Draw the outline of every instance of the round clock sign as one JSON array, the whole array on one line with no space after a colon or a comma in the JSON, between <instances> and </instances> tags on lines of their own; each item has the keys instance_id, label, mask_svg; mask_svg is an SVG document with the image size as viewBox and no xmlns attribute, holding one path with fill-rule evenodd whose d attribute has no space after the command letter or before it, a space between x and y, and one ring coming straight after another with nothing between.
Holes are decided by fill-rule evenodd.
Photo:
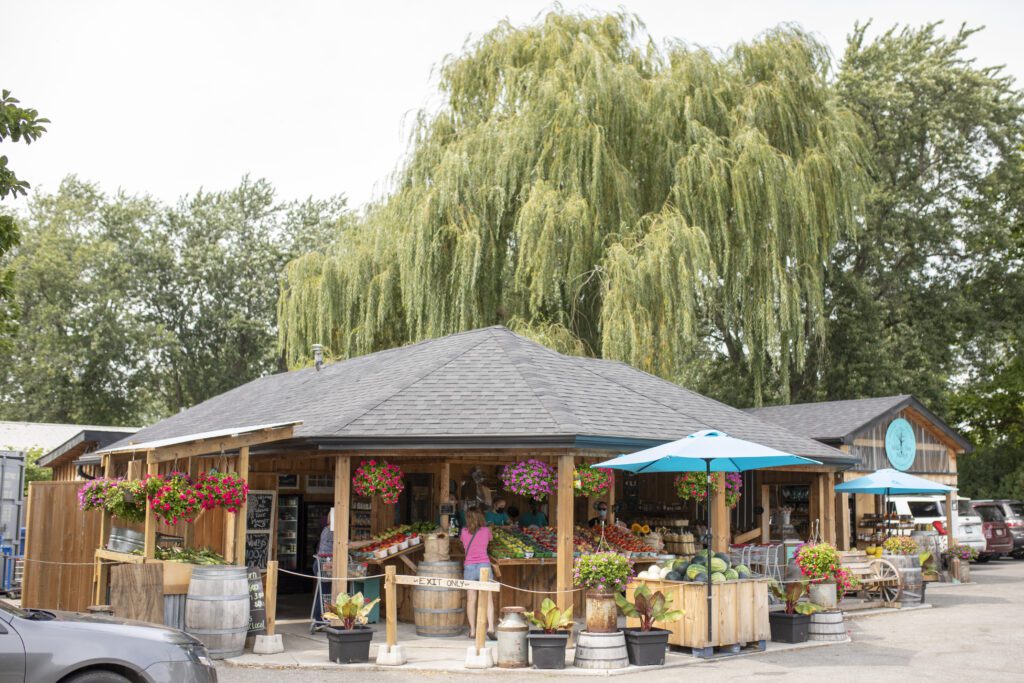
<instances>
[{"instance_id":1,"label":"round clock sign","mask_svg":"<svg viewBox=\"0 0 1024 683\"><path fill-rule=\"evenodd\" d=\"M916 440L912 425L905 418L897 418L890 423L887 429L885 437L885 451L890 462L897 470L906 471L912 466L916 453Z\"/></svg>"}]
</instances>

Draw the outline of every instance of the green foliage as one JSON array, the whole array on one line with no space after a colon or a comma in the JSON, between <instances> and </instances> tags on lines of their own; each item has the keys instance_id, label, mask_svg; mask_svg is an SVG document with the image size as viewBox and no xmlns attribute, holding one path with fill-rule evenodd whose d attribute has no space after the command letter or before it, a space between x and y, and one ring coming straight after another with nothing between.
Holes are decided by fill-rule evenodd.
<instances>
[{"instance_id":1,"label":"green foliage","mask_svg":"<svg viewBox=\"0 0 1024 683\"><path fill-rule=\"evenodd\" d=\"M48 119L40 117L35 109L21 107L19 100L13 97L9 90L0 90L0 142L7 140L14 142L24 141L27 145L38 139L47 130L43 124L49 123ZM4 155L0 155L0 199L11 196L25 195L30 186L28 182L18 179L8 165L8 158ZM0 250L0 256L4 251Z\"/></svg>"},{"instance_id":2,"label":"green foliage","mask_svg":"<svg viewBox=\"0 0 1024 683\"><path fill-rule=\"evenodd\" d=\"M806 615L821 611L822 607L814 603L800 600L809 592L810 581L806 579L794 581L789 581L783 584L773 579L769 585L770 590L775 597L785 603L785 612L789 614L797 613Z\"/></svg>"},{"instance_id":3,"label":"green foliage","mask_svg":"<svg viewBox=\"0 0 1024 683\"><path fill-rule=\"evenodd\" d=\"M275 311L279 272L295 254L334 240L345 215L343 199L278 203L268 182L244 179L236 189L215 193L200 192L168 208L148 196L105 195L94 185L68 177L55 193L34 196L21 226L24 237L10 264L17 274L15 299L21 314L10 363L0 364L0 415L7 419L95 424L140 424L165 416L281 367L275 351Z\"/></svg>"},{"instance_id":4,"label":"green foliage","mask_svg":"<svg viewBox=\"0 0 1024 683\"><path fill-rule=\"evenodd\" d=\"M546 633L554 633L558 631L570 631L574 625L572 614L573 609L571 605L564 611L559 610L556 604L549 598L545 598L542 603L540 609L526 615L528 620Z\"/></svg>"},{"instance_id":5,"label":"green foliage","mask_svg":"<svg viewBox=\"0 0 1024 683\"><path fill-rule=\"evenodd\" d=\"M342 620L342 627L346 630L353 630L358 625L366 623L368 617L373 608L380 600L379 598L367 602L361 592L352 595L344 594L339 595L337 601L332 607L330 612L325 612L323 616L326 620L337 619Z\"/></svg>"},{"instance_id":6,"label":"green foliage","mask_svg":"<svg viewBox=\"0 0 1024 683\"><path fill-rule=\"evenodd\" d=\"M45 454L42 448L38 447L34 447L25 452L24 492L27 496L29 484L34 481L47 481L51 480L53 476L52 468L39 466L36 462Z\"/></svg>"},{"instance_id":7,"label":"green foliage","mask_svg":"<svg viewBox=\"0 0 1024 683\"><path fill-rule=\"evenodd\" d=\"M615 357L668 377L682 376L698 351L726 347L729 361L751 375L755 392L787 375L824 336L823 281L828 252L840 237L852 233L861 184L860 145L854 118L839 104L826 78L829 65L825 47L795 28L780 28L722 55L674 43L662 52L648 42L636 18L625 14L592 17L554 12L524 29L502 23L460 56L446 61L440 74L445 106L434 116L421 115L407 165L399 172L395 191L330 250L297 259L286 270L279 309L280 343L290 367L306 363L306 347L319 341L340 358L473 327L503 322L566 351Z\"/></svg>"},{"instance_id":8,"label":"green foliage","mask_svg":"<svg viewBox=\"0 0 1024 683\"><path fill-rule=\"evenodd\" d=\"M642 583L634 590L634 600L632 604L621 594L615 593L615 603L626 617L640 619L641 631L650 631L656 622L669 623L680 620L685 612L681 610L671 610L671 604L672 600L659 591L652 594L646 583Z\"/></svg>"}]
</instances>

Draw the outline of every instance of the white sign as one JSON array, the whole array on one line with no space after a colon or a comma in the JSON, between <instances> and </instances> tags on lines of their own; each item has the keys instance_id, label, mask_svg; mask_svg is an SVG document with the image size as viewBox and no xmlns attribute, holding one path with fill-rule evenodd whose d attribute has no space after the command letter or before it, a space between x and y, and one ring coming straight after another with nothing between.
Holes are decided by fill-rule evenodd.
<instances>
[{"instance_id":1,"label":"white sign","mask_svg":"<svg viewBox=\"0 0 1024 683\"><path fill-rule=\"evenodd\" d=\"M400 585L454 589L461 590L481 590L491 592L500 592L500 585L492 582L473 581L454 578L400 575L395 576L396 583Z\"/></svg>"}]
</instances>

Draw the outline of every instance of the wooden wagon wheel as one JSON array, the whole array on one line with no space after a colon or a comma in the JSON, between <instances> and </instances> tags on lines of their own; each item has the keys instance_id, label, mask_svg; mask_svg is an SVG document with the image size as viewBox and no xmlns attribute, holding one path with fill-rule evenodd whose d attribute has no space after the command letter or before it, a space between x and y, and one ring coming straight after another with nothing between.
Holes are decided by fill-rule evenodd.
<instances>
[{"instance_id":1,"label":"wooden wagon wheel","mask_svg":"<svg viewBox=\"0 0 1024 683\"><path fill-rule=\"evenodd\" d=\"M873 598L889 603L897 602L902 594L903 584L902 578L897 568L889 561L882 559L875 559L870 562L870 566L874 572L874 576L870 580L870 584L865 587L866 593Z\"/></svg>"}]
</instances>

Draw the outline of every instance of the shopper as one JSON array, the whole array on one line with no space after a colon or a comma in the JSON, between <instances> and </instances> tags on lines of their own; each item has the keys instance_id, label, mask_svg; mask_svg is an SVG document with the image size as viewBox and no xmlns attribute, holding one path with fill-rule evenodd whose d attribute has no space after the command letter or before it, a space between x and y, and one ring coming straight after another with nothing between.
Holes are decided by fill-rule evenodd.
<instances>
[{"instance_id":1,"label":"shopper","mask_svg":"<svg viewBox=\"0 0 1024 683\"><path fill-rule=\"evenodd\" d=\"M478 509L468 509L466 513L466 526L461 530L460 539L465 550L464 580L480 581L481 568L491 569L488 552L488 547L493 535L486 523L484 516ZM477 601L480 591L471 590L467 592L467 606L466 611L469 623L469 637L475 639ZM495 611L491 592L485 592L487 603L487 638L495 641Z\"/></svg>"}]
</instances>

